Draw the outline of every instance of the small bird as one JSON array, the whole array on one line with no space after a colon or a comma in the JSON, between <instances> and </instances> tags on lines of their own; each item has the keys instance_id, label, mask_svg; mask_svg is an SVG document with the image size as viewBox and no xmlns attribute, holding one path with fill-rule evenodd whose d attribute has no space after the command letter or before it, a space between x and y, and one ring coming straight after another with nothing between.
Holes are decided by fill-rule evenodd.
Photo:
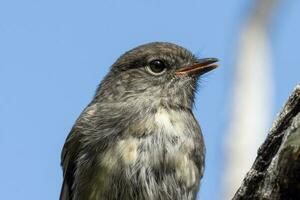
<instances>
[{"instance_id":1,"label":"small bird","mask_svg":"<svg viewBox=\"0 0 300 200\"><path fill-rule=\"evenodd\" d=\"M59 200L195 200L204 169L205 147L200 127L192 112L197 85L197 81L201 75L216 68L218 59L214 58L199 59L186 49L175 44L164 42L153 42L135 48L125 53L112 65L111 69L100 84L92 101L83 111L73 127L65 142L62 153L63 183Z\"/></svg>"}]
</instances>

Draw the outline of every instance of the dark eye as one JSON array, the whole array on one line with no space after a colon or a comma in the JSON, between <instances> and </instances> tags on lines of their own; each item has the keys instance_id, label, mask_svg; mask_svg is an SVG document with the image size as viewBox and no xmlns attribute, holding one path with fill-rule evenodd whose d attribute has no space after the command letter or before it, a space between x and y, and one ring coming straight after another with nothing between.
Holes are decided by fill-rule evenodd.
<instances>
[{"instance_id":1,"label":"dark eye","mask_svg":"<svg viewBox=\"0 0 300 200\"><path fill-rule=\"evenodd\" d=\"M150 62L148 66L146 66L147 71L153 75L160 75L164 73L165 73L165 72L167 69L163 61L159 60L154 60Z\"/></svg>"}]
</instances>

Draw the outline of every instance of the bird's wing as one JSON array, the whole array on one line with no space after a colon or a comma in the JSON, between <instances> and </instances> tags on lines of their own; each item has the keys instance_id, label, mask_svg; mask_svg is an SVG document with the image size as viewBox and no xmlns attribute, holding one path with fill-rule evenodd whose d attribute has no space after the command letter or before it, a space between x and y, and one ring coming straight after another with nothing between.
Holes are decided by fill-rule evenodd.
<instances>
[{"instance_id":1,"label":"bird's wing","mask_svg":"<svg viewBox=\"0 0 300 200\"><path fill-rule=\"evenodd\" d=\"M60 200L69 200L73 199L73 193L74 175L76 168L76 162L79 152L81 144L80 142L83 136L84 129L88 129L93 125L91 118L95 117L91 114L95 111L98 105L95 103L91 102L80 115L68 136L66 140L62 151L61 158L61 165L63 169L63 182L60 196Z\"/></svg>"},{"instance_id":2,"label":"bird's wing","mask_svg":"<svg viewBox=\"0 0 300 200\"><path fill-rule=\"evenodd\" d=\"M63 170L63 182L61 190L60 199L61 200L71 200L73 195L72 192L72 187L74 179L75 163L77 152L78 154L79 140L80 134L78 134L78 129L75 125L67 138L62 151L61 158L61 163Z\"/></svg>"},{"instance_id":3,"label":"bird's wing","mask_svg":"<svg viewBox=\"0 0 300 200\"><path fill-rule=\"evenodd\" d=\"M193 128L195 132L194 137L194 142L196 143L196 147L193 153L194 154L193 157L195 163L199 171L201 178L203 175L204 168L205 162L205 146L202 133L201 128L195 117L191 111L191 114L194 119L193 121L192 119L193 124Z\"/></svg>"}]
</instances>

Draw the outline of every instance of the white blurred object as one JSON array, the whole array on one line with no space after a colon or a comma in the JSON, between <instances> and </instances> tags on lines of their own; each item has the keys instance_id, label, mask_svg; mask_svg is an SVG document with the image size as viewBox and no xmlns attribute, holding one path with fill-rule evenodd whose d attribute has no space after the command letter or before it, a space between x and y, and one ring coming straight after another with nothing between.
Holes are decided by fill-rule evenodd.
<instances>
[{"instance_id":1,"label":"white blurred object","mask_svg":"<svg viewBox=\"0 0 300 200\"><path fill-rule=\"evenodd\" d=\"M267 25L272 11L276 2L275 0L258 0L255 8L251 14L250 19L241 32L238 49L237 62L233 92L232 111L229 127L229 132L226 141L226 166L224 184L224 194L221 199L231 199L241 184L243 179L253 163L256 156L256 152L266 136L267 130L269 126L272 97L272 77L270 49L267 32Z\"/></svg>"}]
</instances>

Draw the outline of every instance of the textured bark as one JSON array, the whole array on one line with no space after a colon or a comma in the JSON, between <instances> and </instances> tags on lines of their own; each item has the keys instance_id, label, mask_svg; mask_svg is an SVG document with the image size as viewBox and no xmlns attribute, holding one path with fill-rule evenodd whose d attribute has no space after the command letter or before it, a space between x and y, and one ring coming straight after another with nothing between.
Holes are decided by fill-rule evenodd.
<instances>
[{"instance_id":1,"label":"textured bark","mask_svg":"<svg viewBox=\"0 0 300 200\"><path fill-rule=\"evenodd\" d=\"M252 199L264 199L279 200L300 199L300 84L298 84L291 96L289 98L283 109L275 121L265 141L259 149L257 155L257 157L251 169L247 174L243 181L243 182L233 198L233 200Z\"/></svg>"}]
</instances>

